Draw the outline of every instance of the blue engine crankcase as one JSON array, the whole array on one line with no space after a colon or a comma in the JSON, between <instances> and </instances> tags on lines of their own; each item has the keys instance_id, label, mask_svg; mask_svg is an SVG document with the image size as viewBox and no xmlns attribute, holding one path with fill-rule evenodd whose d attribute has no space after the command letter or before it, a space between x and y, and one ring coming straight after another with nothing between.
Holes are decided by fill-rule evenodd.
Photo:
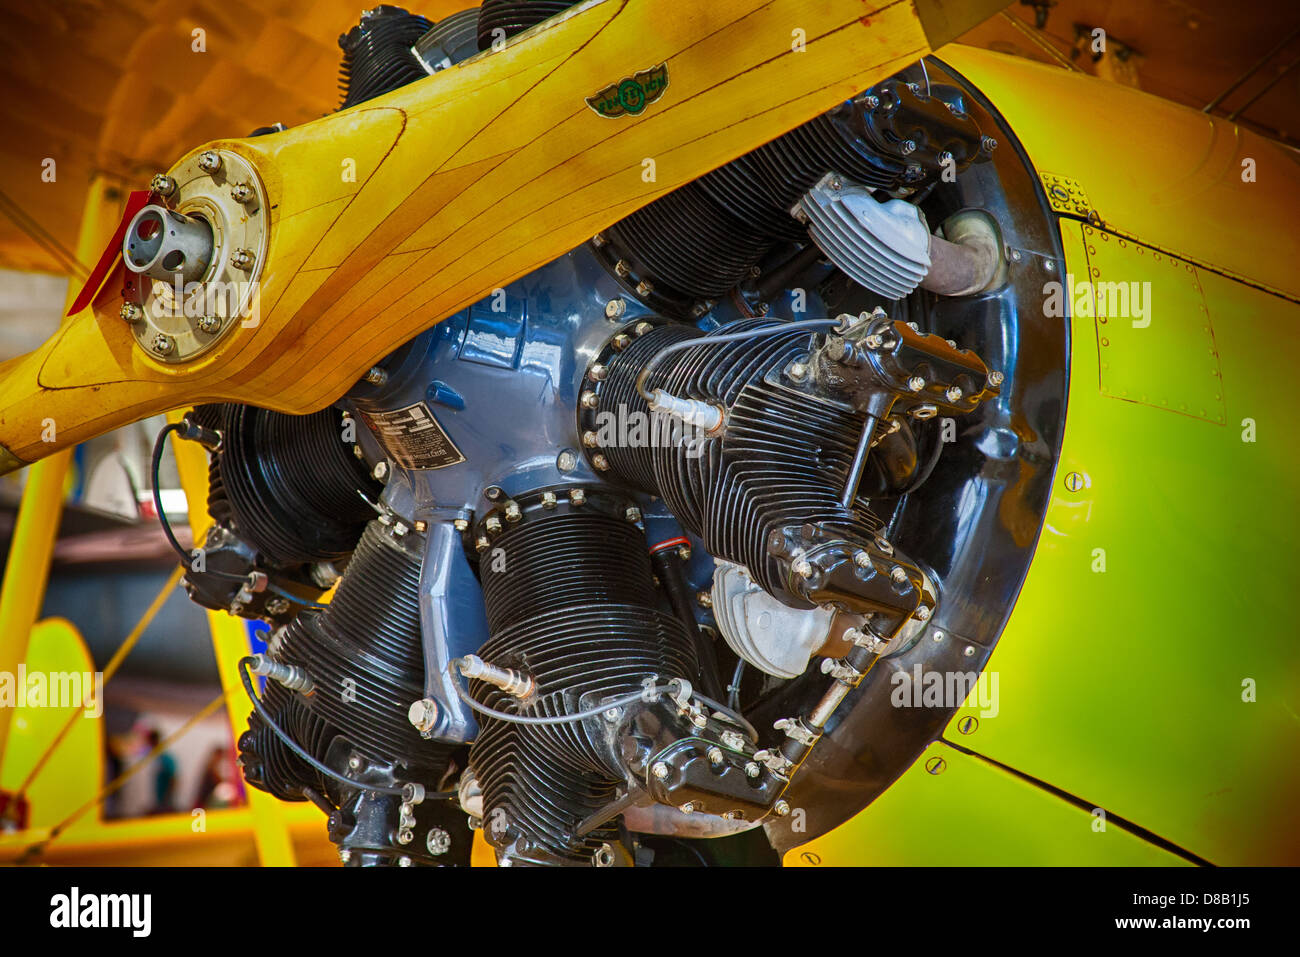
<instances>
[{"instance_id":1,"label":"blue engine crankcase","mask_svg":"<svg viewBox=\"0 0 1300 957\"><path fill-rule=\"evenodd\" d=\"M477 729L472 713L458 697L447 670L450 659L476 651L488 637L481 590L466 555L458 519L470 521L495 499L514 497L536 489L604 483L581 453L576 410L586 368L610 337L652 314L617 282L584 245L431 328L386 358L377 373L354 387L342 404L370 429L386 457L386 486L381 505L390 520L411 529L424 522L427 544L421 580L421 607L426 663L426 695L438 704L438 716L426 737L453 742L472 741ZM683 533L660 503L642 500L648 534L657 541ZM688 572L693 588L706 587L713 560L696 546ZM707 329L740 317L734 305L722 303L700 321ZM813 296L799 296L813 309L821 305Z\"/></svg>"}]
</instances>

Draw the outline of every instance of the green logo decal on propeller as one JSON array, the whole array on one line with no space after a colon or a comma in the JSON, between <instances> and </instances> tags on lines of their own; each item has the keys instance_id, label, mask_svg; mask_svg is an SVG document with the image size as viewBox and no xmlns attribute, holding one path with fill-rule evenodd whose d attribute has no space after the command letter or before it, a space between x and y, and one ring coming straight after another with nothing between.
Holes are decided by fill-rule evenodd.
<instances>
[{"instance_id":1,"label":"green logo decal on propeller","mask_svg":"<svg viewBox=\"0 0 1300 957\"><path fill-rule=\"evenodd\" d=\"M585 100L591 109L602 117L615 118L625 115L638 115L662 96L669 83L666 62L610 85Z\"/></svg>"}]
</instances>

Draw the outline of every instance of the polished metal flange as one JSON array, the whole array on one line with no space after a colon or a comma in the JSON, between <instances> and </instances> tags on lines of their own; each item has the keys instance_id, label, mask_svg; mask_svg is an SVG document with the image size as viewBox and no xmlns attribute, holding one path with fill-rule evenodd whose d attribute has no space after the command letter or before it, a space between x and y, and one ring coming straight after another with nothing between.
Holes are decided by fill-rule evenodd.
<instances>
[{"instance_id":1,"label":"polished metal flange","mask_svg":"<svg viewBox=\"0 0 1300 957\"><path fill-rule=\"evenodd\" d=\"M152 188L162 202L144 208L132 221L122 244L128 268L122 318L130 323L136 342L152 359L171 364L186 363L206 353L237 326L251 327L260 322L258 285L268 246L269 205L263 184L251 164L233 151L217 148L191 154L167 174L155 177Z\"/></svg>"}]
</instances>

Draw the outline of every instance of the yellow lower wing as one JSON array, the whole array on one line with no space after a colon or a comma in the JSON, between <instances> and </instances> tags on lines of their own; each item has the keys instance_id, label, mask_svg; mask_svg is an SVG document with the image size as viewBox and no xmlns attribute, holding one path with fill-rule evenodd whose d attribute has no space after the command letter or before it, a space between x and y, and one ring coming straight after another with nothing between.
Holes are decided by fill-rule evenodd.
<instances>
[{"instance_id":1,"label":"yellow lower wing","mask_svg":"<svg viewBox=\"0 0 1300 957\"><path fill-rule=\"evenodd\" d=\"M261 294L255 322L240 323L190 362L168 364L144 351L118 313L120 301L111 289L38 350L0 366L0 471L6 471L131 421L192 402L232 400L298 414L314 411L337 399L375 362L426 328L579 244L639 207L828 109L899 69L1005 5L1005 0L728 0L670 6L650 0L591 1L493 51L346 111L270 136L207 145L240 156L253 167L266 197L267 247L255 275ZM669 86L636 115L604 116L586 102L613 83L665 64Z\"/></svg>"}]
</instances>

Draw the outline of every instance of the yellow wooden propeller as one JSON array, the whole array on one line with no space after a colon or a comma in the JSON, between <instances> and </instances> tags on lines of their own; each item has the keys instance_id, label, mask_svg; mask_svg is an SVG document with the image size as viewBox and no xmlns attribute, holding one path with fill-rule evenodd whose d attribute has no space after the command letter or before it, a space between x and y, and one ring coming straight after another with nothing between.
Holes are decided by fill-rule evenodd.
<instances>
[{"instance_id":1,"label":"yellow wooden propeller","mask_svg":"<svg viewBox=\"0 0 1300 957\"><path fill-rule=\"evenodd\" d=\"M260 224L261 247L249 251L246 277L257 295L249 317L227 324L191 359L160 355L137 340L139 326L122 318L122 284L114 280L38 350L0 365L0 473L146 416L195 402L235 401L293 413L310 413L336 400L383 356L433 324L589 239L593 234L667 192L808 120L903 67L1005 6L1007 0L728 0L672 5L652 0L592 0L488 53L363 104L272 136L218 141L184 155L171 172L181 192L198 190L202 154L213 152L228 159L207 185L230 192L250 178L254 197L243 205ZM611 85L663 65L668 87L642 110L611 117L589 104ZM248 225L229 222L221 252L223 267L235 249L229 234Z\"/></svg>"}]
</instances>

